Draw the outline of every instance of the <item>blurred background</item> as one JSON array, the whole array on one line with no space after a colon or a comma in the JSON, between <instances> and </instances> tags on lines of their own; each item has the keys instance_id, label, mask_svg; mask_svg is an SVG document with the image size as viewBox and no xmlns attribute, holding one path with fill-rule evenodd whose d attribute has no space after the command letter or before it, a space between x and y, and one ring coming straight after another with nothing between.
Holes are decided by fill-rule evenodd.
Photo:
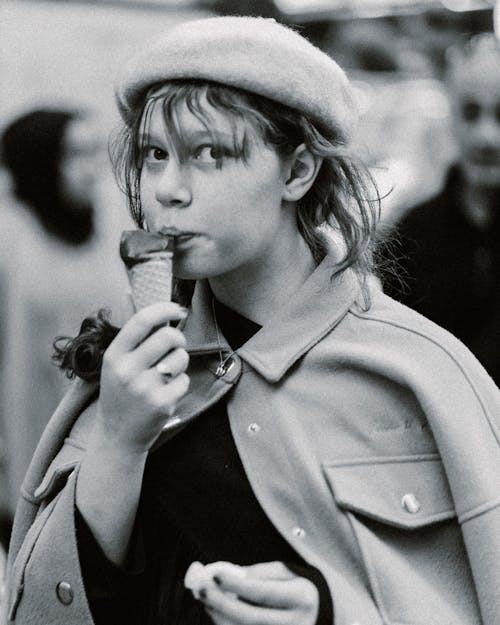
<instances>
[{"instance_id":1,"label":"blurred background","mask_svg":"<svg viewBox=\"0 0 500 625\"><path fill-rule=\"evenodd\" d=\"M5 474L0 488L4 543L20 482L42 429L68 383L50 362L51 342L56 335L76 335L82 318L104 305L112 310L114 319L119 323L126 286L117 251L121 229L131 226L121 194L116 187L107 158L108 133L119 123L113 101L113 81L124 61L148 40L181 20L215 14L250 14L271 17L295 27L340 62L355 83L361 120L354 137L355 149L371 168L383 192L391 190L383 202L383 219L387 224L398 221L410 207L437 193L457 152L450 126L450 105L442 82L447 49L479 33L494 31L496 17L493 0L255 0L119 0L71 1L2 0L0 11L0 133L17 119L35 110L78 111L79 131L62 135L59 171L87 172L77 183L88 200L84 208L91 222L85 235L73 228L61 229L39 214L16 191L16 183L4 161L0 174L0 428L0 454ZM20 139L14 139L16 158L26 164L28 156L22 155ZM22 128L29 155L30 125ZM72 194L71 208L82 212L81 205Z\"/></svg>"},{"instance_id":2,"label":"blurred background","mask_svg":"<svg viewBox=\"0 0 500 625\"><path fill-rule=\"evenodd\" d=\"M87 105L97 112L104 139L107 132L116 122L112 92L113 79L122 62L147 40L178 21L209 14L248 14L268 16L295 26L340 62L357 84L363 121L356 138L364 158L382 167L394 168L398 183L385 209L404 210L404 203L413 203L414 194L429 193L437 186L446 161L452 158L453 145L444 124L449 115L448 106L441 84L446 48L476 33L493 30L493 0L255 0L145 0L53 1L3 0L1 10L0 70L3 82L0 98L0 121L5 123L20 111L42 103ZM379 173L392 187L391 172Z\"/></svg>"}]
</instances>

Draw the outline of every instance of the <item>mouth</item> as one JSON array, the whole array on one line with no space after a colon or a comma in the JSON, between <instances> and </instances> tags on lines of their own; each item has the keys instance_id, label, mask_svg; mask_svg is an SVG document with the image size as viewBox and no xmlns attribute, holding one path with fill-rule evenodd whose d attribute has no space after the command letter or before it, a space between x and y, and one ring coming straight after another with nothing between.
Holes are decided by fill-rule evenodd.
<instances>
[{"instance_id":1,"label":"mouth","mask_svg":"<svg viewBox=\"0 0 500 625\"><path fill-rule=\"evenodd\" d=\"M475 164L479 166L489 167L500 166L500 154L496 152L490 151L478 151L470 153L470 161Z\"/></svg>"},{"instance_id":2,"label":"mouth","mask_svg":"<svg viewBox=\"0 0 500 625\"><path fill-rule=\"evenodd\" d=\"M181 230L177 228L173 227L167 227L159 230L159 233L165 236L173 237L175 241L175 246L177 247L186 243L192 239L196 237L200 236L199 233L188 231Z\"/></svg>"}]
</instances>

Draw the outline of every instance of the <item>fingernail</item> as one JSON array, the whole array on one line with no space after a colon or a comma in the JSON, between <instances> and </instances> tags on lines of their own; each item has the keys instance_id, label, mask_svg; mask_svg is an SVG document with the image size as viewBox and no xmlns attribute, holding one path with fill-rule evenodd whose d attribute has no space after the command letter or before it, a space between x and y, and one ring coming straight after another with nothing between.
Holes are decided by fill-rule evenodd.
<instances>
[{"instance_id":1,"label":"fingernail","mask_svg":"<svg viewBox=\"0 0 500 625\"><path fill-rule=\"evenodd\" d=\"M214 576L213 579L214 583L218 586L220 586L222 585L222 581L219 576Z\"/></svg>"}]
</instances>

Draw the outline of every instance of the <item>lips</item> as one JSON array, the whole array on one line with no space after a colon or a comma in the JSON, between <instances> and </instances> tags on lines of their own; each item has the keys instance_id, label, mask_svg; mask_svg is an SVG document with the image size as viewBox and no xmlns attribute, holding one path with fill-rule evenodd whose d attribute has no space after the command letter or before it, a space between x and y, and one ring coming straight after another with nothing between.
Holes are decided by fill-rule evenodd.
<instances>
[{"instance_id":1,"label":"lips","mask_svg":"<svg viewBox=\"0 0 500 625\"><path fill-rule=\"evenodd\" d=\"M486 149L482 150L471 151L469 154L469 160L476 165L488 167L491 166L500 166L500 153L495 150L489 150Z\"/></svg>"},{"instance_id":2,"label":"lips","mask_svg":"<svg viewBox=\"0 0 500 625\"><path fill-rule=\"evenodd\" d=\"M198 233L190 231L186 231L173 227L166 227L159 230L159 232L161 235L173 237L175 238L176 247L177 247L200 235Z\"/></svg>"}]
</instances>

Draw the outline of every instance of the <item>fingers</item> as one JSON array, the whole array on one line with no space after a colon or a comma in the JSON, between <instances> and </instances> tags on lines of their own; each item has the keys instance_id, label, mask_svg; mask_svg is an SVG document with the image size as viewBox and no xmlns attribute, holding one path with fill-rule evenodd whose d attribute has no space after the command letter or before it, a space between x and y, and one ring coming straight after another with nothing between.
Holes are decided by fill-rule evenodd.
<instances>
[{"instance_id":1,"label":"fingers","mask_svg":"<svg viewBox=\"0 0 500 625\"><path fill-rule=\"evenodd\" d=\"M250 577L283 580L290 580L296 577L294 573L281 561L270 561L272 562L259 563L245 567L246 575Z\"/></svg>"},{"instance_id":2,"label":"fingers","mask_svg":"<svg viewBox=\"0 0 500 625\"><path fill-rule=\"evenodd\" d=\"M187 392L189 388L190 378L184 372L175 377L167 384L158 385L150 391L149 403L157 409L158 414L163 414L172 415L174 408L177 403Z\"/></svg>"},{"instance_id":3,"label":"fingers","mask_svg":"<svg viewBox=\"0 0 500 625\"><path fill-rule=\"evenodd\" d=\"M141 310L137 313L125 324L108 349L114 351L130 351L134 349L148 337L154 329L160 326L166 326L169 322L185 318L187 314L186 310L174 302L161 302L147 307Z\"/></svg>"},{"instance_id":4,"label":"fingers","mask_svg":"<svg viewBox=\"0 0 500 625\"><path fill-rule=\"evenodd\" d=\"M159 373L164 376L168 376L168 379L174 378L187 369L189 362L189 356L184 349L177 348L172 351L157 364L156 368Z\"/></svg>"},{"instance_id":5,"label":"fingers","mask_svg":"<svg viewBox=\"0 0 500 625\"><path fill-rule=\"evenodd\" d=\"M297 604L296 598L297 588L293 581L272 580L266 579L238 578L228 579L222 574L217 577L218 587L223 591L232 593L247 602L256 605L284 609L289 609L293 607Z\"/></svg>"},{"instance_id":6,"label":"fingers","mask_svg":"<svg viewBox=\"0 0 500 625\"><path fill-rule=\"evenodd\" d=\"M184 347L186 343L185 337L180 330L170 326L163 326L152 333L134 350L130 354L130 364L137 369L143 369L151 367L155 365L165 357L174 351ZM180 357L178 353L173 360L178 361Z\"/></svg>"},{"instance_id":7,"label":"fingers","mask_svg":"<svg viewBox=\"0 0 500 625\"><path fill-rule=\"evenodd\" d=\"M202 600L208 612L217 623L231 623L235 625L254 625L258 623L264 623L267 625L290 625L289 614L285 611L254 606L244 603L234 596L229 595L216 588L210 588L203 593Z\"/></svg>"}]
</instances>

